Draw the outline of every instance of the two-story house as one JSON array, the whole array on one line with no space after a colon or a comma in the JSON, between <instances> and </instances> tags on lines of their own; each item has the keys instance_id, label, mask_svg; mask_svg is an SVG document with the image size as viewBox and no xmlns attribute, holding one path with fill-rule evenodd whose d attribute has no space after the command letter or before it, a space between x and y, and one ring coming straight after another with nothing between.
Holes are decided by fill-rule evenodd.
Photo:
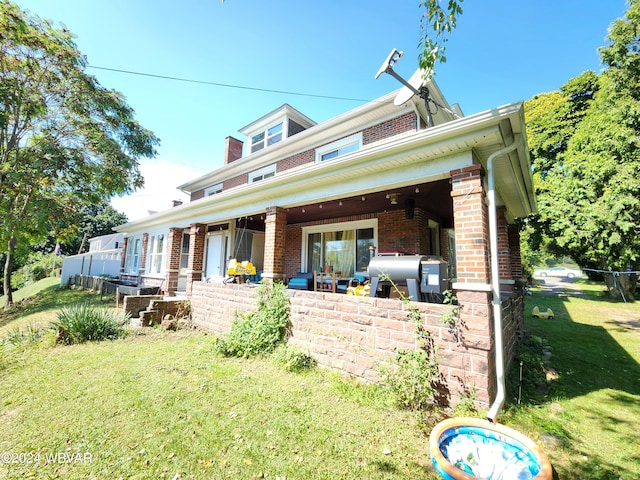
<instances>
[{"instance_id":1,"label":"two-story house","mask_svg":"<svg viewBox=\"0 0 640 480\"><path fill-rule=\"evenodd\" d=\"M178 187L190 195L192 201L117 228L126 234L122 278L160 286L165 293L192 295L195 284L221 284L229 259L250 260L265 278L287 281L298 273L322 270L327 264L346 278L367 270L371 250L442 256L448 263L452 286L462 305L471 302L487 324L478 330L490 332L498 295L511 295L522 275L519 253L519 234L514 220L536 212L530 161L526 144L523 105L515 103L465 117L445 99L434 80L426 81L431 100L427 106L417 95L399 104L396 91L319 124L287 104L240 128L243 140L227 137L224 166ZM495 375L488 359L495 343L487 332L484 391L486 400L495 396L491 379ZM429 112L434 125L427 128ZM492 273L492 256L496 266ZM507 347L512 350L511 336Z\"/></svg>"}]
</instances>

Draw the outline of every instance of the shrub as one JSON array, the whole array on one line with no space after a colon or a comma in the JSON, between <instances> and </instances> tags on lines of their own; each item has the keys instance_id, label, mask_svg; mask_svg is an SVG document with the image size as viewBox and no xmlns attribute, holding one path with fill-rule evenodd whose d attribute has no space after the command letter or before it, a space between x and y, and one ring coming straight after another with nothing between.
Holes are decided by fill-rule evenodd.
<instances>
[{"instance_id":1,"label":"shrub","mask_svg":"<svg viewBox=\"0 0 640 480\"><path fill-rule=\"evenodd\" d=\"M21 288L51 275L53 270L62 266L62 258L51 254L47 254L39 252L30 254L24 266L16 270L13 274L12 283L17 288Z\"/></svg>"},{"instance_id":2,"label":"shrub","mask_svg":"<svg viewBox=\"0 0 640 480\"><path fill-rule=\"evenodd\" d=\"M57 320L50 324L57 332L57 342L68 345L94 341L119 338L125 336L127 332L125 326L129 320L129 314L89 304L75 304L62 308L57 314Z\"/></svg>"},{"instance_id":3,"label":"shrub","mask_svg":"<svg viewBox=\"0 0 640 480\"><path fill-rule=\"evenodd\" d=\"M32 324L28 324L25 329L15 328L8 333L4 341L9 345L17 349L25 349L40 342L45 332L37 326Z\"/></svg>"},{"instance_id":4,"label":"shrub","mask_svg":"<svg viewBox=\"0 0 640 480\"><path fill-rule=\"evenodd\" d=\"M273 353L272 358L288 372L301 372L313 368L316 364L316 360L306 352L290 345L283 344L277 347Z\"/></svg>"},{"instance_id":5,"label":"shrub","mask_svg":"<svg viewBox=\"0 0 640 480\"><path fill-rule=\"evenodd\" d=\"M284 340L289 319L289 302L285 286L281 283L271 283L265 280L258 288L257 312L247 313L234 319L230 331L216 340L215 349L220 353L226 356L244 357L246 358L271 352Z\"/></svg>"}]
</instances>

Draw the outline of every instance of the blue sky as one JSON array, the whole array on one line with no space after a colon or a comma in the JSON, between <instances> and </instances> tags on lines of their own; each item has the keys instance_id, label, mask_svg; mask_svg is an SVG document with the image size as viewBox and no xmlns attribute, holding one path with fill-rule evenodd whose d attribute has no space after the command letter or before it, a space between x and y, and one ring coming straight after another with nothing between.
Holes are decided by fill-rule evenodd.
<instances>
[{"instance_id":1,"label":"blue sky","mask_svg":"<svg viewBox=\"0 0 640 480\"><path fill-rule=\"evenodd\" d=\"M76 35L76 43L92 66L270 90L353 99L340 100L180 82L90 68L102 85L122 92L143 126L152 130L162 141L157 159L142 162L147 188L129 197L114 200L113 205L134 220L149 211L169 209L171 199L182 197L174 187L222 165L225 136L241 137L237 130L286 102L319 123L364 103L357 100L372 100L400 87L397 81L386 74L374 81L374 75L393 47L406 53L396 65L396 71L407 79L417 67L420 11L417 0L225 0L56 0L18 0L18 5L40 16L61 23ZM625 0L465 0L463 12L447 46L447 62L436 67L436 81L450 103L458 103L467 115L557 89L565 82L586 70L601 69L597 48L605 43L608 25L627 11Z\"/></svg>"}]
</instances>

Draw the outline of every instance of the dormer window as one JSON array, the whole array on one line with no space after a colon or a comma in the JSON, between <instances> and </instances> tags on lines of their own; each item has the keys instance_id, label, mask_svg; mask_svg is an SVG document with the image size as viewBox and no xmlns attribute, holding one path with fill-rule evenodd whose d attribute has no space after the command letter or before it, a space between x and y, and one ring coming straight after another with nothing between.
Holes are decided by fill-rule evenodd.
<instances>
[{"instance_id":1,"label":"dormer window","mask_svg":"<svg viewBox=\"0 0 640 480\"><path fill-rule=\"evenodd\" d=\"M248 140L245 147L249 150L247 154L253 154L278 143L302 131L315 125L313 121L289 105L285 104L273 111L239 130L240 133L247 136Z\"/></svg>"},{"instance_id":2,"label":"dormer window","mask_svg":"<svg viewBox=\"0 0 640 480\"><path fill-rule=\"evenodd\" d=\"M272 145L282 140L283 126L283 122L280 122L267 129L251 137L251 154L262 149L266 146ZM266 139L266 145L264 144Z\"/></svg>"}]
</instances>

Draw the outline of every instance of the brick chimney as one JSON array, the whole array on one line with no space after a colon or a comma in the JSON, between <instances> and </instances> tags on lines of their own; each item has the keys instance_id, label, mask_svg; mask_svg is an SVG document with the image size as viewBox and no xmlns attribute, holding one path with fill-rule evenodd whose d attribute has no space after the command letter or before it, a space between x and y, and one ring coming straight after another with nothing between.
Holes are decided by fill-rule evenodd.
<instances>
[{"instance_id":1,"label":"brick chimney","mask_svg":"<svg viewBox=\"0 0 640 480\"><path fill-rule=\"evenodd\" d=\"M228 135L225 140L225 150L224 163L225 165L242 158L243 143L242 141Z\"/></svg>"}]
</instances>

